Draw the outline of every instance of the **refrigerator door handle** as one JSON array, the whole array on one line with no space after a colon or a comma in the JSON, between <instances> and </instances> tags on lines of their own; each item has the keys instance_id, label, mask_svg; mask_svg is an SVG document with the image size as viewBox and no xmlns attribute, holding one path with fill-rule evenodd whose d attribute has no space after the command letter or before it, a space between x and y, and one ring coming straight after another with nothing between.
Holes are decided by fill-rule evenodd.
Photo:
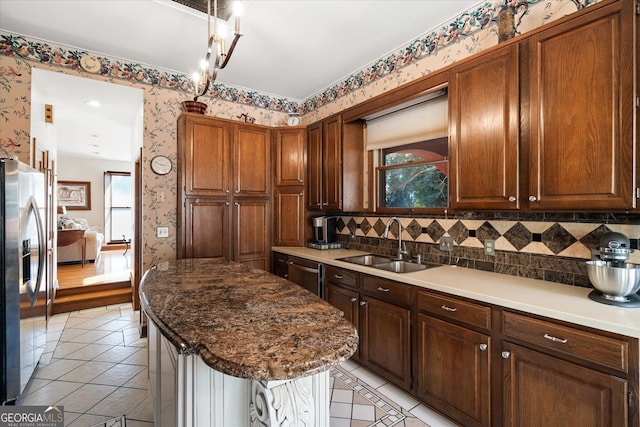
<instances>
[{"instance_id":1,"label":"refrigerator door handle","mask_svg":"<svg viewBox=\"0 0 640 427\"><path fill-rule=\"evenodd\" d=\"M45 248L46 244L45 239L42 220L35 200L33 196L31 196L28 203L26 218L28 223L30 216L33 216L35 223L37 233L38 259L38 264L35 282L32 286L27 286L27 291L32 308L36 304L41 283L44 272L45 258L46 257Z\"/></svg>"}]
</instances>

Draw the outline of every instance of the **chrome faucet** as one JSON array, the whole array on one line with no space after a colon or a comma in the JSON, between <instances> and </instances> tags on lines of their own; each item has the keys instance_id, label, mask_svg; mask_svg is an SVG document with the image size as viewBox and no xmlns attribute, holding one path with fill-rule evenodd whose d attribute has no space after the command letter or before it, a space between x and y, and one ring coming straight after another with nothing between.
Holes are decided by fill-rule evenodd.
<instances>
[{"instance_id":1,"label":"chrome faucet","mask_svg":"<svg viewBox=\"0 0 640 427\"><path fill-rule=\"evenodd\" d=\"M403 227L399 218L393 217L387 221L383 237L388 240L388 235L390 230L391 222L396 221L399 227L398 240L398 246L397 259L404 260L409 254L404 245L403 246L402 235Z\"/></svg>"}]
</instances>

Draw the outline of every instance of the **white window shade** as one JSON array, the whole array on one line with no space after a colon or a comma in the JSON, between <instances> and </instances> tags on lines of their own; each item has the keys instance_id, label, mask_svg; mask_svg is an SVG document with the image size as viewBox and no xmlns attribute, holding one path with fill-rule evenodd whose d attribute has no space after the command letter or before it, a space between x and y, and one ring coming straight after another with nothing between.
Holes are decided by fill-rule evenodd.
<instances>
[{"instance_id":1,"label":"white window shade","mask_svg":"<svg viewBox=\"0 0 640 427\"><path fill-rule=\"evenodd\" d=\"M375 118L366 121L366 150L374 150L393 147L448 136L448 100L445 95L437 98Z\"/></svg>"}]
</instances>

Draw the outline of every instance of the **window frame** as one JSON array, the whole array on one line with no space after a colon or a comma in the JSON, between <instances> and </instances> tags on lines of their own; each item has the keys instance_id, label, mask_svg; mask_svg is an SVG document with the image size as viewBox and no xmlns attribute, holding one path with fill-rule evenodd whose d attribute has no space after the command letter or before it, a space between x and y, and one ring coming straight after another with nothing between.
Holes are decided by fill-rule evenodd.
<instances>
[{"instance_id":1,"label":"window frame","mask_svg":"<svg viewBox=\"0 0 640 427\"><path fill-rule=\"evenodd\" d=\"M441 214L446 213L449 208L450 200L450 189L449 185L451 170L451 165L449 161L448 150L446 156L441 156L433 160L424 160L388 165L383 165L384 155L384 148L374 150L373 178L375 199L375 211L380 213L397 214L409 213L426 214ZM385 198L384 172L388 170L424 165L447 162L447 206L443 207L434 207L430 208L424 207L418 207L414 208L406 207L393 207L381 206ZM415 144L415 142L392 148L400 149L407 146Z\"/></svg>"}]
</instances>

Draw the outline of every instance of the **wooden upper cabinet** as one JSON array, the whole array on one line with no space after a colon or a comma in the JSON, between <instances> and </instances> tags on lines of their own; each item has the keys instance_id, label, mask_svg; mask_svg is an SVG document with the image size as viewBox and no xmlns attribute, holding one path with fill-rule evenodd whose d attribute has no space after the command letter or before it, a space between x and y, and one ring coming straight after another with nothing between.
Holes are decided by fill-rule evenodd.
<instances>
[{"instance_id":1,"label":"wooden upper cabinet","mask_svg":"<svg viewBox=\"0 0 640 427\"><path fill-rule=\"evenodd\" d=\"M635 1L619 1L531 36L529 40L530 59L530 150L531 178L528 197L530 209L626 209L635 207L634 170L634 137L633 133L634 109L634 17Z\"/></svg>"},{"instance_id":2,"label":"wooden upper cabinet","mask_svg":"<svg viewBox=\"0 0 640 427\"><path fill-rule=\"evenodd\" d=\"M305 163L304 154L305 150L304 137L304 129L299 128L293 129L278 129L275 131L276 155L276 185L304 185L305 181Z\"/></svg>"},{"instance_id":3,"label":"wooden upper cabinet","mask_svg":"<svg viewBox=\"0 0 640 427\"><path fill-rule=\"evenodd\" d=\"M178 122L178 138L179 162L184 161L184 164L179 164L180 178L179 184L183 187L185 196L223 196L228 194L231 188L230 181L230 147L231 125L226 122L213 120L208 117L183 113Z\"/></svg>"},{"instance_id":4,"label":"wooden upper cabinet","mask_svg":"<svg viewBox=\"0 0 640 427\"><path fill-rule=\"evenodd\" d=\"M307 168L307 205L310 210L322 210L322 125L319 123L308 127L307 132L307 150L308 155Z\"/></svg>"},{"instance_id":5,"label":"wooden upper cabinet","mask_svg":"<svg viewBox=\"0 0 640 427\"><path fill-rule=\"evenodd\" d=\"M518 46L513 44L451 69L449 93L450 129L450 204L452 208L467 209L517 209L519 205L518 184L519 104L519 67Z\"/></svg>"},{"instance_id":6,"label":"wooden upper cabinet","mask_svg":"<svg viewBox=\"0 0 640 427\"><path fill-rule=\"evenodd\" d=\"M340 116L328 120L323 123L323 145L322 149L323 169L322 194L323 194L322 208L326 210L338 210L342 209L341 200L342 172L342 133L342 124Z\"/></svg>"},{"instance_id":7,"label":"wooden upper cabinet","mask_svg":"<svg viewBox=\"0 0 640 427\"><path fill-rule=\"evenodd\" d=\"M234 159L234 195L239 196L269 196L271 188L271 159L270 130L268 129L251 125L234 125L234 139L233 143Z\"/></svg>"}]
</instances>

